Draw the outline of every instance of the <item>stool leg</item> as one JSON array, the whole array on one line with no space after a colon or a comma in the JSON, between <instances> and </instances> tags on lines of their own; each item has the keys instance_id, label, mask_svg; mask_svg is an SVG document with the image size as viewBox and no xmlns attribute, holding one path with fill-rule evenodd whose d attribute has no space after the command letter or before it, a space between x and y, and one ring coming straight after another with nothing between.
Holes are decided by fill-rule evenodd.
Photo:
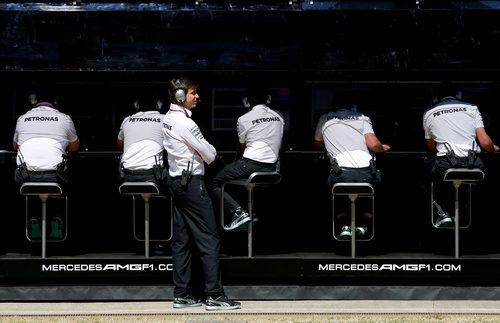
<instances>
[{"instance_id":1,"label":"stool leg","mask_svg":"<svg viewBox=\"0 0 500 323\"><path fill-rule=\"evenodd\" d=\"M356 257L356 244L355 223L355 203L357 196L356 194L349 194L349 198L351 201L351 257L354 258Z\"/></svg>"},{"instance_id":2,"label":"stool leg","mask_svg":"<svg viewBox=\"0 0 500 323\"><path fill-rule=\"evenodd\" d=\"M145 253L145 257L148 258L149 258L150 251L149 248L150 235L149 226L149 196L143 196L145 207Z\"/></svg>"},{"instance_id":3,"label":"stool leg","mask_svg":"<svg viewBox=\"0 0 500 323\"><path fill-rule=\"evenodd\" d=\"M455 241L455 258L458 259L459 257L459 232L460 228L459 221L459 187L461 183L459 182L454 182L455 190Z\"/></svg>"},{"instance_id":4,"label":"stool leg","mask_svg":"<svg viewBox=\"0 0 500 323\"><path fill-rule=\"evenodd\" d=\"M250 220L248 226L248 258L251 258L253 255L252 245L253 239L253 187L249 187L247 188L248 192L248 209Z\"/></svg>"},{"instance_id":5,"label":"stool leg","mask_svg":"<svg viewBox=\"0 0 500 323\"><path fill-rule=\"evenodd\" d=\"M46 244L47 240L46 229L46 202L48 198L48 195L40 195L40 198L42 202L42 255L41 253L42 258L46 258Z\"/></svg>"}]
</instances>

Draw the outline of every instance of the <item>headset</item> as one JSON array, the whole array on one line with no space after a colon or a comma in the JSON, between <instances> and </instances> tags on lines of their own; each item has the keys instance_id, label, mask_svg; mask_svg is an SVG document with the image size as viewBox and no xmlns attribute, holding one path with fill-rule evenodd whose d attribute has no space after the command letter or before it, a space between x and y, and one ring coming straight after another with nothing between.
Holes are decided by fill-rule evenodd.
<instances>
[{"instance_id":1,"label":"headset","mask_svg":"<svg viewBox=\"0 0 500 323\"><path fill-rule=\"evenodd\" d=\"M155 110L159 111L161 110L163 105L163 101L159 99L157 99L154 105L155 105ZM139 99L136 99L133 103L134 110L136 111L140 111L140 108Z\"/></svg>"},{"instance_id":2,"label":"headset","mask_svg":"<svg viewBox=\"0 0 500 323\"><path fill-rule=\"evenodd\" d=\"M245 108L249 109L251 108L251 104L249 99L248 96L246 96L242 98L242 103ZM271 95L269 94L267 94L266 99L266 105L269 105L271 102Z\"/></svg>"},{"instance_id":3,"label":"headset","mask_svg":"<svg viewBox=\"0 0 500 323\"><path fill-rule=\"evenodd\" d=\"M180 79L176 79L171 82L171 83L173 90L170 94L172 98L176 102L182 103L185 102L186 98L187 91L185 87L181 84L181 80Z\"/></svg>"}]
</instances>

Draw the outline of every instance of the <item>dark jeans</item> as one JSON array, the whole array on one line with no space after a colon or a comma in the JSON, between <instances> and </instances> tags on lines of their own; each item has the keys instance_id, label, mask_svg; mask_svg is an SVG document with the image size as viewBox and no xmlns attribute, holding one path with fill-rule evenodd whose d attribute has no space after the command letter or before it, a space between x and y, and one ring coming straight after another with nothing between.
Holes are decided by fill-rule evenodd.
<instances>
[{"instance_id":1,"label":"dark jeans","mask_svg":"<svg viewBox=\"0 0 500 323\"><path fill-rule=\"evenodd\" d=\"M276 170L276 165L269 163L261 163L246 158L242 158L237 161L227 165L213 178L213 191L214 195L220 204L222 184L229 180L248 178L253 172L272 172ZM236 202L225 190L224 195L224 207L226 214L233 214L240 204Z\"/></svg>"},{"instance_id":2,"label":"dark jeans","mask_svg":"<svg viewBox=\"0 0 500 323\"><path fill-rule=\"evenodd\" d=\"M60 181L55 171L45 172L39 172L29 171L29 180L24 180L19 169L17 167L14 172L14 179L17 184L21 185L26 182L59 182L60 184Z\"/></svg>"},{"instance_id":3,"label":"dark jeans","mask_svg":"<svg viewBox=\"0 0 500 323\"><path fill-rule=\"evenodd\" d=\"M206 190L203 176L192 176L186 188L181 187L181 176L172 178L168 182L169 191L174 200L174 227L173 237L171 242L173 267L174 297L182 297L191 293L191 284L193 247L197 248L199 252L204 276L204 291L206 296L216 296L224 294L219 265L220 239L211 200Z\"/></svg>"}]
</instances>

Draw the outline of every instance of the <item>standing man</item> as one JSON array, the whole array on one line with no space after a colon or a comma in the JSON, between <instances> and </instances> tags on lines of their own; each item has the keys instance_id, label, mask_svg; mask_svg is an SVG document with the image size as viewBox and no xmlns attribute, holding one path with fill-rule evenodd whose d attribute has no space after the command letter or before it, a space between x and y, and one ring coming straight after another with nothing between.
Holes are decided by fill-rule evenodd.
<instances>
[{"instance_id":1,"label":"standing man","mask_svg":"<svg viewBox=\"0 0 500 323\"><path fill-rule=\"evenodd\" d=\"M224 182L235 179L246 178L255 172L269 172L276 171L276 163L278 159L283 137L284 121L282 115L266 106L269 97L266 89L262 88L252 88L247 91L247 96L243 99L243 103L250 111L239 118L237 122L237 130L240 144L244 150L243 157L237 161L226 166L214 177L213 184L213 192L217 199L221 200L221 188ZM250 221L250 215L226 192L224 192L224 207L226 214L233 214L233 220L223 228L228 231L236 229Z\"/></svg>"},{"instance_id":2,"label":"standing man","mask_svg":"<svg viewBox=\"0 0 500 323\"><path fill-rule=\"evenodd\" d=\"M166 172L163 172L164 167L163 158L163 128L162 126L164 115L160 114L158 101L152 96L147 96L142 93L134 103L134 107L138 112L125 118L121 125L117 141L117 150L123 149L123 153L121 159L121 167L123 170L124 181L154 182L160 185L165 183L167 176Z\"/></svg>"},{"instance_id":3,"label":"standing man","mask_svg":"<svg viewBox=\"0 0 500 323\"><path fill-rule=\"evenodd\" d=\"M476 105L457 100L454 96L454 89L443 89L445 95L439 103L425 112L423 118L426 147L437 155L428 161L426 167L436 186L436 196L440 195L440 187L446 169L457 167L466 168L477 168L484 169L484 163L476 154L481 151L480 147L489 152L494 152L499 150L488 135L485 130L481 115ZM438 217L435 223L436 227L454 227L454 218L444 211L436 198L433 203L437 210Z\"/></svg>"},{"instance_id":4,"label":"standing man","mask_svg":"<svg viewBox=\"0 0 500 323\"><path fill-rule=\"evenodd\" d=\"M342 95L334 104L339 110L322 115L318 123L315 134L315 147L320 148L325 146L331 165L331 169L328 181L330 187L337 183L348 182L360 182L375 183L380 181L380 177L375 167L370 151L377 152L387 152L391 146L381 143L374 133L370 118L351 109L352 103L342 99ZM344 223L338 238L346 241L351 239L351 228L347 224L348 220L347 213L350 207L347 199L340 209L343 211L336 215L338 220ZM371 207L363 205L360 209L364 212L359 224L372 219ZM361 239L367 232L367 225L361 225L355 228L356 234Z\"/></svg>"},{"instance_id":5,"label":"standing man","mask_svg":"<svg viewBox=\"0 0 500 323\"><path fill-rule=\"evenodd\" d=\"M58 182L65 183L67 180L64 170L66 152L73 152L78 150L80 143L72 119L67 115L58 111L55 107L56 96L53 88L38 92L36 105L26 113L18 118L14 135L13 142L14 149L18 151L17 158L17 163L18 167L15 171L15 181L19 184L26 182Z\"/></svg>"},{"instance_id":6,"label":"standing man","mask_svg":"<svg viewBox=\"0 0 500 323\"><path fill-rule=\"evenodd\" d=\"M197 90L198 84L187 78L179 78L170 81L168 90L172 103L169 110L165 116L163 124L164 138L163 145L168 153L169 177L168 186L174 200L174 231L172 241L172 250L174 293L174 308L201 306L202 302L192 295L191 284L193 246L199 251L204 275L204 287L206 310L224 310L241 308L241 304L231 300L225 295L221 280L219 265L220 239L211 200L206 190L204 179L204 162L209 164L216 159L216 149L205 140L197 124L191 119L192 109L196 107L199 97Z\"/></svg>"}]
</instances>

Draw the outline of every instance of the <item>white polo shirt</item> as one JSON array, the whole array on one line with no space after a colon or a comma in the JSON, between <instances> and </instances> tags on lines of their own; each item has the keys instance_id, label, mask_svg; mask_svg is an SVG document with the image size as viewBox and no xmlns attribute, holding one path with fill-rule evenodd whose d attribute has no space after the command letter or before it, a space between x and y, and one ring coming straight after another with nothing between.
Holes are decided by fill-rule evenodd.
<instances>
[{"instance_id":1,"label":"white polo shirt","mask_svg":"<svg viewBox=\"0 0 500 323\"><path fill-rule=\"evenodd\" d=\"M370 118L360 113L353 112L343 109L338 111L329 113L322 115L316 128L315 137L315 141L324 141L325 147L328 154L336 159L340 167L359 168L368 167L372 158L366 144L365 134L374 133Z\"/></svg>"},{"instance_id":2,"label":"white polo shirt","mask_svg":"<svg viewBox=\"0 0 500 323\"><path fill-rule=\"evenodd\" d=\"M132 170L144 170L151 169L155 164L163 166L163 136L162 125L164 116L157 111L147 111L143 112L139 112L124 119L121 125L118 139L124 141L124 149L121 160L124 168Z\"/></svg>"},{"instance_id":3,"label":"white polo shirt","mask_svg":"<svg viewBox=\"0 0 500 323\"><path fill-rule=\"evenodd\" d=\"M193 175L204 175L204 160L208 165L216 159L216 149L209 143L204 138L198 126L191 118L192 112L184 107L175 104L171 104L170 109L166 114L163 121L163 130L164 136L163 145L168 154L169 174L173 177L182 175L182 171L188 169L188 162Z\"/></svg>"},{"instance_id":4,"label":"white polo shirt","mask_svg":"<svg viewBox=\"0 0 500 323\"><path fill-rule=\"evenodd\" d=\"M68 143L78 140L77 134L72 119L67 115L58 111L52 104L41 102L34 108L18 118L13 141L17 143L19 147L19 151L17 157L17 163L19 166L24 158L29 171L51 171L56 169L58 164L62 161L62 156L66 151Z\"/></svg>"},{"instance_id":5,"label":"white polo shirt","mask_svg":"<svg viewBox=\"0 0 500 323\"><path fill-rule=\"evenodd\" d=\"M466 157L469 151L474 145L475 151L480 152L480 146L475 143L476 139L476 129L484 126L481 115L476 105L471 104L459 101L450 96L442 100L442 102L431 108L424 113L423 120L423 125L425 133L425 139L432 139L436 142L437 156L444 156L447 152L444 143L448 143L458 157Z\"/></svg>"},{"instance_id":6,"label":"white polo shirt","mask_svg":"<svg viewBox=\"0 0 500 323\"><path fill-rule=\"evenodd\" d=\"M284 123L283 117L277 112L262 104L254 106L251 110L239 118L237 122L237 129L240 144L245 142L246 146L243 157L251 159L259 162L268 163L275 163L278 158L283 135Z\"/></svg>"}]
</instances>

